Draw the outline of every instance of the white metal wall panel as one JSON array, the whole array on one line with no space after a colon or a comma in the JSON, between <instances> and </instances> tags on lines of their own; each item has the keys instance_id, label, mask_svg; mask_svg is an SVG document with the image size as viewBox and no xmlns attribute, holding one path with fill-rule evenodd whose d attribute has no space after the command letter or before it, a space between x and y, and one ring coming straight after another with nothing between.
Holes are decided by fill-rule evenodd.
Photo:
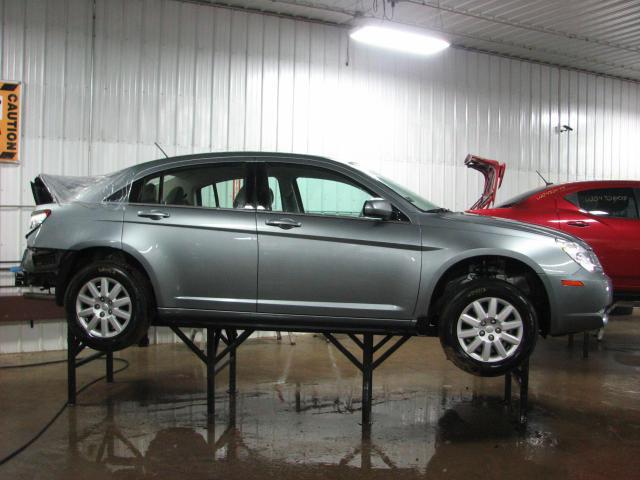
<instances>
[{"instance_id":1,"label":"white metal wall panel","mask_svg":"<svg viewBox=\"0 0 640 480\"><path fill-rule=\"evenodd\" d=\"M92 36L92 0L0 0L0 42L1 78L24 81L22 164L0 166L0 261L18 260L24 247L24 234L32 202L28 181L40 172L71 175L101 174L162 156L152 143L159 142L170 155L232 149L312 153L362 163L404 183L445 207L459 210L471 205L481 190L481 178L461 165L468 152L507 161L508 167L500 199L539 185L536 169L551 181L600 178L640 178L640 113L639 84L456 49L425 59L388 53L349 42L345 29L170 0L96 0L95 37ZM32 330L22 326L0 331L0 351L57 348L63 344L64 327L51 324ZM557 127L567 123L574 132L558 134ZM5 273L0 278L2 285L10 285L13 276ZM1 289L1 294L16 293L10 289Z\"/></svg>"}]
</instances>

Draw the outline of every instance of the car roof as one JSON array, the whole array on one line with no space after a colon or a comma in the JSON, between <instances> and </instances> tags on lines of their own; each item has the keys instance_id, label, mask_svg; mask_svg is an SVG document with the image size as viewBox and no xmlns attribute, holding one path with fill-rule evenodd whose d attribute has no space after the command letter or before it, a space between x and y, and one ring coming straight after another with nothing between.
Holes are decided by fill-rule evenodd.
<instances>
[{"instance_id":1,"label":"car roof","mask_svg":"<svg viewBox=\"0 0 640 480\"><path fill-rule=\"evenodd\" d=\"M636 180L592 180L586 181L571 182L560 184L572 189L597 188L606 188L610 187L614 188L618 187L629 187L640 188L640 181Z\"/></svg>"},{"instance_id":2,"label":"car roof","mask_svg":"<svg viewBox=\"0 0 640 480\"><path fill-rule=\"evenodd\" d=\"M590 181L582 181L548 185L546 188L536 190L531 192L532 193L520 201L523 202L537 201L552 197L559 195L563 195L584 190L611 188L640 188L640 181L626 180L594 180Z\"/></svg>"},{"instance_id":3,"label":"car roof","mask_svg":"<svg viewBox=\"0 0 640 480\"><path fill-rule=\"evenodd\" d=\"M590 181L583 181L554 184L539 187L517 195L499 204L496 208L505 208L516 205L533 202L537 202L554 198L559 195L564 195L583 190L609 188L640 188L640 181L632 180L592 180Z\"/></svg>"},{"instance_id":4,"label":"car roof","mask_svg":"<svg viewBox=\"0 0 640 480\"><path fill-rule=\"evenodd\" d=\"M223 152L209 152L169 157L149 161L131 166L125 169L131 173L135 174L151 168L161 167L165 165L169 166L176 163L187 162L191 160L215 160L223 161L235 157L241 157L262 158L275 157L287 159L306 159L325 162L325 163L343 166L349 165L326 157L306 154L257 151L225 151Z\"/></svg>"}]
</instances>

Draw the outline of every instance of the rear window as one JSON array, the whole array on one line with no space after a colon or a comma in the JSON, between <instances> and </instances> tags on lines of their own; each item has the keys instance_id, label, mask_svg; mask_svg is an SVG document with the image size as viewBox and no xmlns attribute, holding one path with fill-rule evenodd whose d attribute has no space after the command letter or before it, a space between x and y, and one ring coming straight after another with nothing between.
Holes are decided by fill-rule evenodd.
<instances>
[{"instance_id":1,"label":"rear window","mask_svg":"<svg viewBox=\"0 0 640 480\"><path fill-rule=\"evenodd\" d=\"M543 187L540 187L526 192L518 195L497 206L496 208L507 208L512 207L524 201L530 197L543 191L547 189L547 185Z\"/></svg>"},{"instance_id":2,"label":"rear window","mask_svg":"<svg viewBox=\"0 0 640 480\"><path fill-rule=\"evenodd\" d=\"M638 219L638 211L635 196L632 188L608 188L604 189L594 189L571 193L564 198L582 210L592 215L634 219Z\"/></svg>"}]
</instances>

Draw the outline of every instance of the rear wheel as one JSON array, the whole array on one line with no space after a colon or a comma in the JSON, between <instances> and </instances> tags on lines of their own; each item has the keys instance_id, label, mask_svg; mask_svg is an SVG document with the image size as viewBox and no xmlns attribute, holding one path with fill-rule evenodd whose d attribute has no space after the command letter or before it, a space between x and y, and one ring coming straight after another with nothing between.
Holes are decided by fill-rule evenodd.
<instances>
[{"instance_id":1,"label":"rear wheel","mask_svg":"<svg viewBox=\"0 0 640 480\"><path fill-rule=\"evenodd\" d=\"M522 363L531 353L535 346L538 331L535 311L529 300L514 286L504 281L493 279L480 279L461 284L457 283L455 290L446 295L440 315L439 332L441 343L448 358L460 368L475 375L484 376L493 376L502 375Z\"/></svg>"},{"instance_id":2,"label":"rear wheel","mask_svg":"<svg viewBox=\"0 0 640 480\"><path fill-rule=\"evenodd\" d=\"M86 345L98 351L116 351L137 343L144 335L148 329L150 312L152 308L150 287L146 278L133 267L115 260L105 260L95 262L80 270L72 278L66 291L65 304L69 329Z\"/></svg>"}]
</instances>

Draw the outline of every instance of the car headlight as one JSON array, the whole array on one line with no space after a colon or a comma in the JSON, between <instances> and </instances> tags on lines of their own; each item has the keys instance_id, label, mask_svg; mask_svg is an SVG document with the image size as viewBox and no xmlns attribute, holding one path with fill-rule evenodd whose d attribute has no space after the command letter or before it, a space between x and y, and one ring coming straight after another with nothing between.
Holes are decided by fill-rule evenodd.
<instances>
[{"instance_id":1,"label":"car headlight","mask_svg":"<svg viewBox=\"0 0 640 480\"><path fill-rule=\"evenodd\" d=\"M597 257L593 251L584 247L578 243L556 238L556 242L565 253L577 263L586 270L592 272L603 269Z\"/></svg>"},{"instance_id":2,"label":"car headlight","mask_svg":"<svg viewBox=\"0 0 640 480\"><path fill-rule=\"evenodd\" d=\"M49 210L38 210L40 211L35 211L31 213L30 221L29 226L29 232L31 232L40 226L48 217L52 212Z\"/></svg>"}]
</instances>

